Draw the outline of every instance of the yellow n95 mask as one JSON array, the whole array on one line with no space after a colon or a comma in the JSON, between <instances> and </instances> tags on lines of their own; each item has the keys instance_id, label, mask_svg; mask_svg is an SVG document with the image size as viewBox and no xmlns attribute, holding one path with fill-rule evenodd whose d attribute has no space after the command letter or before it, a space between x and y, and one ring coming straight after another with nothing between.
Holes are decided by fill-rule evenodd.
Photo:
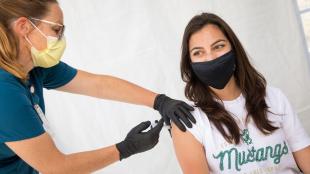
<instances>
[{"instance_id":1,"label":"yellow n95 mask","mask_svg":"<svg viewBox=\"0 0 310 174\"><path fill-rule=\"evenodd\" d=\"M39 50L35 48L28 38L25 35L25 38L30 45L31 45L31 52L33 63L35 67L39 67L48 68L56 65L59 63L62 56L65 50L66 46L66 41L64 37L60 37L62 38L60 39L56 37L46 35L29 20L34 27L46 38L47 44L47 48L43 50ZM44 20L41 21L45 22Z\"/></svg>"}]
</instances>

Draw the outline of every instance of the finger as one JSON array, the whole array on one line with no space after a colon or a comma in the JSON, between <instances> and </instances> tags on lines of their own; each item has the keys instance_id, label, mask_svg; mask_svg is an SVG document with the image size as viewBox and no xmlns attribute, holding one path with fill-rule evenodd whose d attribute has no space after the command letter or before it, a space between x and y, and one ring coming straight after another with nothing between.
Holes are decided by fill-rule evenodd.
<instances>
[{"instance_id":1,"label":"finger","mask_svg":"<svg viewBox=\"0 0 310 174\"><path fill-rule=\"evenodd\" d=\"M171 118L174 123L181 131L185 132L186 130L186 129L182 122L178 119L177 115L175 115Z\"/></svg>"},{"instance_id":2,"label":"finger","mask_svg":"<svg viewBox=\"0 0 310 174\"><path fill-rule=\"evenodd\" d=\"M171 124L170 118L169 120L165 120L165 124L170 126Z\"/></svg>"},{"instance_id":3,"label":"finger","mask_svg":"<svg viewBox=\"0 0 310 174\"><path fill-rule=\"evenodd\" d=\"M184 102L183 101L182 106L184 106L187 110L192 111L194 111L194 107L193 107L190 105Z\"/></svg>"},{"instance_id":4,"label":"finger","mask_svg":"<svg viewBox=\"0 0 310 174\"><path fill-rule=\"evenodd\" d=\"M163 127L164 120L162 118L154 128L149 131L154 134L159 134Z\"/></svg>"},{"instance_id":5,"label":"finger","mask_svg":"<svg viewBox=\"0 0 310 174\"><path fill-rule=\"evenodd\" d=\"M139 133L148 128L151 124L151 122L150 121L146 121L141 123L140 124L133 128L130 132L133 133Z\"/></svg>"},{"instance_id":6,"label":"finger","mask_svg":"<svg viewBox=\"0 0 310 174\"><path fill-rule=\"evenodd\" d=\"M166 125L171 125L171 123L170 119L167 115L163 117L162 117Z\"/></svg>"},{"instance_id":7,"label":"finger","mask_svg":"<svg viewBox=\"0 0 310 174\"><path fill-rule=\"evenodd\" d=\"M188 128L192 128L192 124L186 116L185 112L184 114L182 110L178 110L174 112L176 113L174 114L177 114L182 121Z\"/></svg>"},{"instance_id":8,"label":"finger","mask_svg":"<svg viewBox=\"0 0 310 174\"><path fill-rule=\"evenodd\" d=\"M162 117L157 123L158 123L158 124L162 122L163 124L164 120Z\"/></svg>"},{"instance_id":9,"label":"finger","mask_svg":"<svg viewBox=\"0 0 310 174\"><path fill-rule=\"evenodd\" d=\"M164 123L164 120L162 119L160 119L157 124L154 128L159 127L163 127Z\"/></svg>"},{"instance_id":10,"label":"finger","mask_svg":"<svg viewBox=\"0 0 310 174\"><path fill-rule=\"evenodd\" d=\"M196 123L196 119L194 117L189 111L182 107L179 107L181 111L182 109L183 113L185 113L187 118L190 119L191 122Z\"/></svg>"}]
</instances>

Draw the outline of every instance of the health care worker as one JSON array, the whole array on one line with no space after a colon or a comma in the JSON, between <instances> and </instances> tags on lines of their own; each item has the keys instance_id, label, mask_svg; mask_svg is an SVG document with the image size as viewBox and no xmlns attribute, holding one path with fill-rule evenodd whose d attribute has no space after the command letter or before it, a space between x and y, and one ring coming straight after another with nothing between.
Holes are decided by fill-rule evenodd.
<instances>
[{"instance_id":1,"label":"health care worker","mask_svg":"<svg viewBox=\"0 0 310 174\"><path fill-rule=\"evenodd\" d=\"M0 174L26 174L43 173L88 173L92 172L137 153L151 149L157 144L164 120L168 125L171 119L184 132L186 127L191 127L195 120L190 112L193 108L182 101L174 100L162 94L156 94L124 80L105 75L97 75L75 69L60 61L66 46L64 36L63 14L56 0L0 0L0 109ZM91 151L65 155L57 149L49 134L44 115L45 111L43 95L43 88L50 89L96 97L152 107L160 112L163 118L155 127L148 131L145 130L150 126L150 122L143 122L132 129L127 135L124 141L111 146Z\"/></svg>"}]
</instances>

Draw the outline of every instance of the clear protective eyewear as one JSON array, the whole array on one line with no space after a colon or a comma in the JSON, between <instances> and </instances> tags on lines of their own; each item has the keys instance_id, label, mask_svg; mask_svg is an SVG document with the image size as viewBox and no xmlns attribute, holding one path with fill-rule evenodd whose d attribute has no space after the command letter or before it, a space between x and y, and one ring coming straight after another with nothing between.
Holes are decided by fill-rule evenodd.
<instances>
[{"instance_id":1,"label":"clear protective eyewear","mask_svg":"<svg viewBox=\"0 0 310 174\"><path fill-rule=\"evenodd\" d=\"M48 24L55 26L59 26L60 28L58 32L57 30L57 36L58 40L61 40L63 38L65 29L65 25L49 21L36 18L30 17L29 19L34 21L38 21Z\"/></svg>"}]
</instances>

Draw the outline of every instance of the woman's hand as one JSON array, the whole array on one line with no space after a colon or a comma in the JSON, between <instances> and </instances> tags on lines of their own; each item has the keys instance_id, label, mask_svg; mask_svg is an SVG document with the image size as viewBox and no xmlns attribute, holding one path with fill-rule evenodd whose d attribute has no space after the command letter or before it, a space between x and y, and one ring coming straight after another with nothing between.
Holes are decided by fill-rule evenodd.
<instances>
[{"instance_id":1,"label":"woman's hand","mask_svg":"<svg viewBox=\"0 0 310 174\"><path fill-rule=\"evenodd\" d=\"M187 127L192 128L192 123L190 122L196 123L196 121L192 114L189 112L194 110L194 108L186 103L182 101L172 99L162 94L156 96L154 103L154 109L158 110L162 116L166 124L167 125L171 125L170 120L172 120L178 128L184 132L186 131L186 129L184 125L184 123Z\"/></svg>"},{"instance_id":2,"label":"woman's hand","mask_svg":"<svg viewBox=\"0 0 310 174\"><path fill-rule=\"evenodd\" d=\"M143 122L138 125L131 130L127 135L124 141L120 142L121 143L116 144L116 146L120 153L120 160L127 158L132 155L134 154L143 152L152 149L158 142L160 131L162 130L163 124L163 119L161 119L157 125L153 128L147 132L142 132L145 130L149 127L150 127L151 123L150 121Z\"/></svg>"}]
</instances>

